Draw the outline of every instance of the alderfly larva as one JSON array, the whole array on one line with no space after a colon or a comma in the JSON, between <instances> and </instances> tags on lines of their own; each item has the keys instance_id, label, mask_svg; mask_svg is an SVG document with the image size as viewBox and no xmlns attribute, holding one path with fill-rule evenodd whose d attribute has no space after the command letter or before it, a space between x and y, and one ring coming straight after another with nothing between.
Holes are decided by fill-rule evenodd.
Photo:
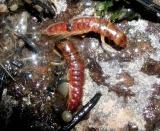
<instances>
[{"instance_id":1,"label":"alderfly larva","mask_svg":"<svg viewBox=\"0 0 160 131\"><path fill-rule=\"evenodd\" d=\"M69 87L68 101L67 104L69 110L74 111L75 111L81 102L82 97L83 93L84 77L84 70L85 68L84 63L79 54L74 46L74 45L75 44L68 40L66 40L57 44L57 48L61 51L64 57L68 63L69 69L68 73Z\"/></svg>"},{"instance_id":2,"label":"alderfly larva","mask_svg":"<svg viewBox=\"0 0 160 131\"><path fill-rule=\"evenodd\" d=\"M102 19L94 17L80 17L82 18L77 18L72 20L69 22L64 22L56 23L52 24L45 29L42 33L43 34L50 36L60 36L63 38L70 36L78 35L90 32L92 32L98 33L102 36L106 37L111 40L114 41L115 44L121 47L125 47L126 45L127 38L123 31L114 24L104 19Z\"/></svg>"}]
</instances>

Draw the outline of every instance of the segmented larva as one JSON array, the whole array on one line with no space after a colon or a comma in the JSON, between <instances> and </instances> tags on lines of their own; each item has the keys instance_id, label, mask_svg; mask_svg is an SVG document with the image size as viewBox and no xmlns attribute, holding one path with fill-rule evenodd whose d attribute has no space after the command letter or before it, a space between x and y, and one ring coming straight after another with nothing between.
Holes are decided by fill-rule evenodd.
<instances>
[{"instance_id":1,"label":"segmented larva","mask_svg":"<svg viewBox=\"0 0 160 131\"><path fill-rule=\"evenodd\" d=\"M68 101L67 104L69 110L74 111L75 111L81 102L82 97L83 93L84 77L84 63L79 54L74 46L74 45L75 44L68 40L64 40L66 41L61 42L56 45L57 47L62 53L68 63L69 69L68 73L69 87Z\"/></svg>"},{"instance_id":2,"label":"segmented larva","mask_svg":"<svg viewBox=\"0 0 160 131\"><path fill-rule=\"evenodd\" d=\"M42 30L42 34L45 34L49 36L62 36L66 37L76 35L85 34L83 33L93 32L98 33L103 36L104 36L113 41L114 41L115 44L121 47L125 47L126 45L127 38L123 31L114 24L104 19L102 19L94 17L80 17L82 18L78 18L74 19L67 23L68 22L62 22L53 24L49 26L43 31Z\"/></svg>"}]
</instances>

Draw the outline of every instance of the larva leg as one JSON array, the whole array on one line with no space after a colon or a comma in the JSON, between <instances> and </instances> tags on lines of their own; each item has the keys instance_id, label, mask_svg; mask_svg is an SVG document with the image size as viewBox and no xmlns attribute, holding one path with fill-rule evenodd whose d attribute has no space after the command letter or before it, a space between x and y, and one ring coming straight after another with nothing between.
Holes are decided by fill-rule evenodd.
<instances>
[{"instance_id":1,"label":"larva leg","mask_svg":"<svg viewBox=\"0 0 160 131\"><path fill-rule=\"evenodd\" d=\"M103 49L103 50L111 52L113 52L113 53L117 51L115 50L109 45L105 42L105 36L101 35L101 45Z\"/></svg>"}]
</instances>

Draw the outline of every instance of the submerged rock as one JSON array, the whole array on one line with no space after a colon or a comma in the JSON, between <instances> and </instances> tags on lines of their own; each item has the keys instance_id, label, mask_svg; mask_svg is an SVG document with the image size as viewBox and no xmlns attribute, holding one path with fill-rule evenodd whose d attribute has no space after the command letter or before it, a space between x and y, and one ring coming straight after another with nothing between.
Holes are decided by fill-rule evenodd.
<instances>
[{"instance_id":1,"label":"submerged rock","mask_svg":"<svg viewBox=\"0 0 160 131\"><path fill-rule=\"evenodd\" d=\"M159 77L160 73L160 62L149 58L144 64L141 69L142 72L148 75L158 75Z\"/></svg>"}]
</instances>

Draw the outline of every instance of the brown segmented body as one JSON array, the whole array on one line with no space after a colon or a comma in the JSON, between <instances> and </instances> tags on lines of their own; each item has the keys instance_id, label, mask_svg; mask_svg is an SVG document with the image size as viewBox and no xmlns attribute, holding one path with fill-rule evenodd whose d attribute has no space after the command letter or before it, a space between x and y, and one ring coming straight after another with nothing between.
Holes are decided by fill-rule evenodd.
<instances>
[{"instance_id":1,"label":"brown segmented body","mask_svg":"<svg viewBox=\"0 0 160 131\"><path fill-rule=\"evenodd\" d=\"M69 110L74 111L75 111L81 102L82 97L83 93L84 77L84 63L79 54L74 46L74 45L75 44L68 40L64 40L66 41L61 42L56 45L59 50L60 50L67 61L69 66L69 73L68 71L69 76L68 78L70 86L69 89L68 100L67 105Z\"/></svg>"},{"instance_id":2,"label":"brown segmented body","mask_svg":"<svg viewBox=\"0 0 160 131\"><path fill-rule=\"evenodd\" d=\"M126 36L121 29L120 29L115 25L107 20L94 17L82 17L80 18L74 19L67 23L68 22L61 22L52 24L45 29L42 33L43 34L50 36L54 36L63 37L60 39L63 39L70 36L84 34L84 33L93 32L98 33L103 36L107 37L109 39L114 41L117 45L121 47L125 47L126 45L126 40L127 40ZM83 93L84 75L84 63L79 54L74 46L74 45L75 44L68 40L66 40L56 45L60 51L61 51L68 63L69 67L69 81L70 85L69 89L68 102L67 102L69 110L74 111L76 110L81 101Z\"/></svg>"},{"instance_id":3,"label":"brown segmented body","mask_svg":"<svg viewBox=\"0 0 160 131\"><path fill-rule=\"evenodd\" d=\"M66 22L58 22L60 23L56 23L52 24L49 26L43 31L42 30L42 34L44 34L50 36L55 36L64 35L68 33L68 26Z\"/></svg>"},{"instance_id":4,"label":"brown segmented body","mask_svg":"<svg viewBox=\"0 0 160 131\"><path fill-rule=\"evenodd\" d=\"M114 41L115 43L116 44L121 47L125 47L126 45L127 38L123 31L114 24L104 19L102 19L94 17L80 17L82 18L77 18L70 21L69 23L65 22L56 23L51 25L45 29L42 33L43 34L50 36L56 36L60 35L64 37L66 36L66 37L74 35L78 35L90 32L100 33L99 34L108 38L109 39Z\"/></svg>"}]
</instances>

